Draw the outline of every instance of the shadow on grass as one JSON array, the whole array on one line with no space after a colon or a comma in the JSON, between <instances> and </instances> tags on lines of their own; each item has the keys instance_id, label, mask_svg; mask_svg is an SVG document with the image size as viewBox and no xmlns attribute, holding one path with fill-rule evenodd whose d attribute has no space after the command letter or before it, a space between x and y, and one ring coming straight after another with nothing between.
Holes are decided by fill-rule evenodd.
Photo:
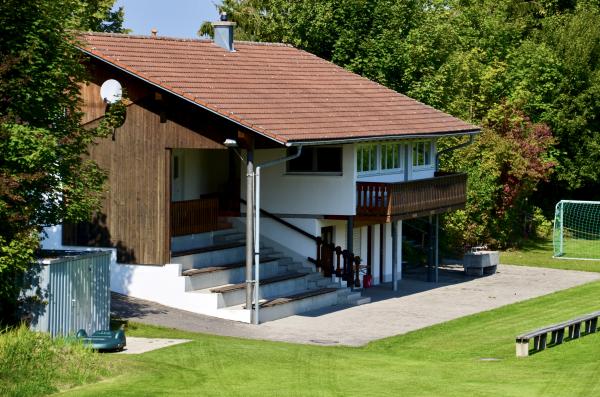
<instances>
[{"instance_id":1,"label":"shadow on grass","mask_svg":"<svg viewBox=\"0 0 600 397\"><path fill-rule=\"evenodd\" d=\"M524 240L520 246L516 247L506 250L506 252L518 252L516 251L527 252L538 251L542 252L547 251L551 256L553 252L552 240L544 238L533 238L535 239Z\"/></svg>"}]
</instances>

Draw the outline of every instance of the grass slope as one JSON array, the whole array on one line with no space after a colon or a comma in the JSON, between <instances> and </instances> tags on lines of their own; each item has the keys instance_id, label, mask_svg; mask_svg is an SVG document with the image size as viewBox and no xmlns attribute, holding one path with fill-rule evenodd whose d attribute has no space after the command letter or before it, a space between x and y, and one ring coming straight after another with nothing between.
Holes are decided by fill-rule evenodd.
<instances>
[{"instance_id":1,"label":"grass slope","mask_svg":"<svg viewBox=\"0 0 600 397\"><path fill-rule=\"evenodd\" d=\"M500 263L504 264L554 268L561 269L600 272L600 261L560 259L552 258L553 253L552 240L537 240L528 242L525 246L518 250L505 251L501 253L500 259ZM576 255L576 253L571 254Z\"/></svg>"},{"instance_id":2,"label":"grass slope","mask_svg":"<svg viewBox=\"0 0 600 397\"><path fill-rule=\"evenodd\" d=\"M448 322L404 335L375 342L361 348L309 346L211 336L138 325L128 335L191 338L193 342L136 356L110 356L121 369L121 375L102 382L81 387L64 394L70 396L163 396L402 396L535 396L544 395L559 396L594 395L600 391L600 333L586 336L520 360L515 357L514 337L523 331L599 309L600 283L596 282L531 300ZM495 358L499 361L482 361L481 358Z\"/></svg>"},{"instance_id":3,"label":"grass slope","mask_svg":"<svg viewBox=\"0 0 600 397\"><path fill-rule=\"evenodd\" d=\"M105 358L79 343L58 338L53 339L47 334L30 331L26 326L0 331L0 396L11 397L20 397L46 395L57 391L61 389L98 380L101 376L109 374L108 368L105 364Z\"/></svg>"}]
</instances>

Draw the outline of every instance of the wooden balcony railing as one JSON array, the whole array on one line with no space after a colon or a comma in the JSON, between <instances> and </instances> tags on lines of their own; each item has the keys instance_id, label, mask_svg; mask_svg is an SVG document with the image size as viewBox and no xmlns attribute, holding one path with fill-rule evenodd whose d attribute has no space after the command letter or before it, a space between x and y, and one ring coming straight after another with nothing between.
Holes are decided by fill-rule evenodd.
<instances>
[{"instance_id":1,"label":"wooden balcony railing","mask_svg":"<svg viewBox=\"0 0 600 397\"><path fill-rule=\"evenodd\" d=\"M211 231L218 229L219 225L218 214L219 216L219 200L218 196L211 196L193 200L179 201L171 203L171 236L178 236Z\"/></svg>"},{"instance_id":2,"label":"wooden balcony railing","mask_svg":"<svg viewBox=\"0 0 600 397\"><path fill-rule=\"evenodd\" d=\"M440 174L436 177L412 181L395 183L357 182L357 216L369 216L406 218L425 215L426 213L441 212L446 209L459 207L466 202L466 189L467 175L462 173L454 174Z\"/></svg>"}]
</instances>

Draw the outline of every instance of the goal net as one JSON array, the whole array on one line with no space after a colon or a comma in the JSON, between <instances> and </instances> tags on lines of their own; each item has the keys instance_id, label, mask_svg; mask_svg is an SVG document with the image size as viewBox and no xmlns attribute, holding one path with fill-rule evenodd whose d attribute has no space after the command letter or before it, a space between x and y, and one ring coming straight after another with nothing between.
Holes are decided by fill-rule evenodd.
<instances>
[{"instance_id":1,"label":"goal net","mask_svg":"<svg viewBox=\"0 0 600 397\"><path fill-rule=\"evenodd\" d=\"M600 260L600 202L590 201L584 201L562 200L556 205L553 235L554 258L569 259Z\"/></svg>"}]
</instances>

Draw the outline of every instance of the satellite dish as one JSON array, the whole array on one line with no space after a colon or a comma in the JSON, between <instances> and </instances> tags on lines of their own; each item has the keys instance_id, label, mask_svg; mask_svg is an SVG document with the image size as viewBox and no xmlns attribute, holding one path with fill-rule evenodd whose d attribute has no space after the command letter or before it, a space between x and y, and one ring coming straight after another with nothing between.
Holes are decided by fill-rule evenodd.
<instances>
[{"instance_id":1,"label":"satellite dish","mask_svg":"<svg viewBox=\"0 0 600 397\"><path fill-rule=\"evenodd\" d=\"M109 104L113 104L121 100L122 96L122 87L118 80L110 79L105 81L102 85L100 90L100 94L104 102Z\"/></svg>"}]
</instances>

